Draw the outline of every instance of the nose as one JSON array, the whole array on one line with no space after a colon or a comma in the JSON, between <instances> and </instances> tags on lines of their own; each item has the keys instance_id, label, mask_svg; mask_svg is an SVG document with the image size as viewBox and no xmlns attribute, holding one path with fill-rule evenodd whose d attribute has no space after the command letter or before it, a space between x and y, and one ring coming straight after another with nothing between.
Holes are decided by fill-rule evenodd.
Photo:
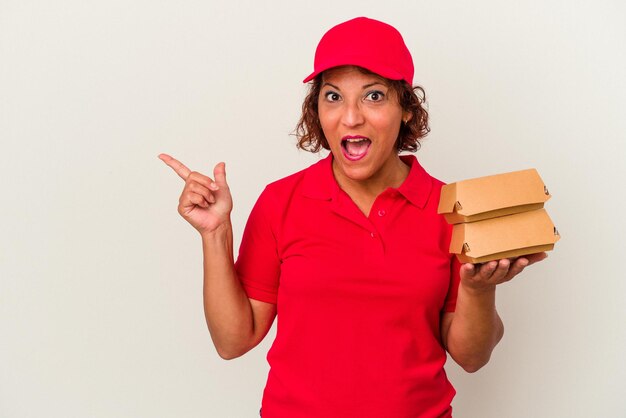
<instances>
[{"instance_id":1,"label":"nose","mask_svg":"<svg viewBox=\"0 0 626 418\"><path fill-rule=\"evenodd\" d=\"M359 102L346 102L343 110L342 117L342 123L348 127L352 127L361 125L364 121L364 116L361 108Z\"/></svg>"}]
</instances>

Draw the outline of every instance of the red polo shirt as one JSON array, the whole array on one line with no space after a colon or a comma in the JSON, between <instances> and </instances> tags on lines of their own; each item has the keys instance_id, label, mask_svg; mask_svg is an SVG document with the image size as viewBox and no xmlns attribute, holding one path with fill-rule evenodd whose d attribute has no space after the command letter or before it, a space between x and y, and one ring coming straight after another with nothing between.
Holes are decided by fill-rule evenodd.
<instances>
[{"instance_id":1,"label":"red polo shirt","mask_svg":"<svg viewBox=\"0 0 626 418\"><path fill-rule=\"evenodd\" d=\"M388 188L376 198L369 216L365 216L335 181L329 157L300 172L268 185L259 198L250 216L244 233L236 266L238 274L250 298L277 304L277 336L266 358L271 366L262 404L263 418L367 418L450 417L450 404L455 392L443 369L446 358L440 335L440 319L443 311L454 311L459 280L459 263L448 252L451 228L437 212L441 183L427 174L413 155L401 157L411 167L408 177L398 189Z\"/></svg>"}]
</instances>

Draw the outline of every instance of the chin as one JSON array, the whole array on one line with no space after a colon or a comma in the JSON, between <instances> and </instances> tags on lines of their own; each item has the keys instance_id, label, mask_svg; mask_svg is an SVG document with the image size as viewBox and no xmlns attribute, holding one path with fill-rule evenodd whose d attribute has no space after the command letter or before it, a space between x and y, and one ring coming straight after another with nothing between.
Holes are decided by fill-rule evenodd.
<instances>
[{"instance_id":1,"label":"chin","mask_svg":"<svg viewBox=\"0 0 626 418\"><path fill-rule=\"evenodd\" d=\"M365 181L371 178L373 173L371 171L368 167L352 167L344 165L341 168L344 175L348 178L354 181Z\"/></svg>"}]
</instances>

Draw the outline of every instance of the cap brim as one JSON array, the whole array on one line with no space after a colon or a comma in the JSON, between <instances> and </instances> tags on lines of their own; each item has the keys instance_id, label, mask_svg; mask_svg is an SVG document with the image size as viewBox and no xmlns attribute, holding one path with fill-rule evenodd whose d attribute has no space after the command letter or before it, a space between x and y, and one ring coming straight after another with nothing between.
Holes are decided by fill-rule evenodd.
<instances>
[{"instance_id":1,"label":"cap brim","mask_svg":"<svg viewBox=\"0 0 626 418\"><path fill-rule=\"evenodd\" d=\"M332 65L314 72L304 79L302 83L306 83L312 80L318 75L323 72L332 68L351 65L359 67L364 68L369 71L382 77L392 80L404 80L403 75L393 69L371 65L362 65L351 63ZM405 81L410 84L406 79Z\"/></svg>"},{"instance_id":2,"label":"cap brim","mask_svg":"<svg viewBox=\"0 0 626 418\"><path fill-rule=\"evenodd\" d=\"M313 73L312 73L307 77L303 80L303 83L306 83L314 79L318 74L319 73L314 71Z\"/></svg>"}]
</instances>

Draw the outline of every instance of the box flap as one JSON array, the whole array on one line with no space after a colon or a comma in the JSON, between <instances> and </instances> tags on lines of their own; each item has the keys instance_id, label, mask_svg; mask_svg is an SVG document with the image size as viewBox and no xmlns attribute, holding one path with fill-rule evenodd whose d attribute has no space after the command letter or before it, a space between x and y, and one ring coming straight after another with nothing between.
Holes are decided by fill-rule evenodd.
<instances>
[{"instance_id":1,"label":"box flap","mask_svg":"<svg viewBox=\"0 0 626 418\"><path fill-rule=\"evenodd\" d=\"M443 186L441 190L440 201L439 200L438 212L439 214L448 213L453 213L455 208L456 198L456 187L457 183L452 183Z\"/></svg>"},{"instance_id":2,"label":"box flap","mask_svg":"<svg viewBox=\"0 0 626 418\"><path fill-rule=\"evenodd\" d=\"M478 258L493 254L529 247L553 244L561 238L544 208L532 211L524 212L470 223L454 225L450 248L450 252L458 254L462 253L469 257Z\"/></svg>"},{"instance_id":3,"label":"box flap","mask_svg":"<svg viewBox=\"0 0 626 418\"><path fill-rule=\"evenodd\" d=\"M496 216L502 216L523 211L533 210L543 207L543 203L551 197L536 169L528 169L513 172L465 180L443 186L437 213L444 214L449 223L471 222Z\"/></svg>"},{"instance_id":4,"label":"box flap","mask_svg":"<svg viewBox=\"0 0 626 418\"><path fill-rule=\"evenodd\" d=\"M463 253L463 247L465 240L465 231L464 224L453 225L453 230L450 243L449 250L450 253L459 254Z\"/></svg>"}]
</instances>

